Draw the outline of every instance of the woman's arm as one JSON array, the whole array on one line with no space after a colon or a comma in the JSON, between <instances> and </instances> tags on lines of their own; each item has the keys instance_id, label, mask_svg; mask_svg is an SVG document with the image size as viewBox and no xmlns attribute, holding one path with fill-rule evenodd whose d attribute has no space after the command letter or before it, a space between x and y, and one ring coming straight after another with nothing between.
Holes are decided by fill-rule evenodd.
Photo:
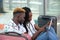
<instances>
[{"instance_id":1,"label":"woman's arm","mask_svg":"<svg viewBox=\"0 0 60 40\"><path fill-rule=\"evenodd\" d=\"M32 39L34 40L41 32L45 31L45 27L47 27L48 26L50 22L47 23L47 24L42 27L39 27L36 23L34 26L37 31L33 36Z\"/></svg>"},{"instance_id":2,"label":"woman's arm","mask_svg":"<svg viewBox=\"0 0 60 40\"><path fill-rule=\"evenodd\" d=\"M49 21L48 23L41 27L40 27L36 24L34 24L34 26L37 31L42 29L43 28L47 27L50 23Z\"/></svg>"},{"instance_id":3,"label":"woman's arm","mask_svg":"<svg viewBox=\"0 0 60 40\"><path fill-rule=\"evenodd\" d=\"M43 31L45 30L45 28L41 28L43 29L37 31L32 37L32 40L35 40L38 35Z\"/></svg>"}]
</instances>

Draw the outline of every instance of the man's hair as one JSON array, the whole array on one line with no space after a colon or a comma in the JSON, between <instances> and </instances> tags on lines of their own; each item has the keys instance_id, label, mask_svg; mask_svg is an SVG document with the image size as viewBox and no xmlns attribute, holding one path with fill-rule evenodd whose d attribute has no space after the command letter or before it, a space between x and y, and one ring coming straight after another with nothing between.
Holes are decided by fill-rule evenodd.
<instances>
[{"instance_id":1,"label":"man's hair","mask_svg":"<svg viewBox=\"0 0 60 40\"><path fill-rule=\"evenodd\" d=\"M15 8L13 12L13 15L20 13L25 13L25 10L21 8Z\"/></svg>"}]
</instances>

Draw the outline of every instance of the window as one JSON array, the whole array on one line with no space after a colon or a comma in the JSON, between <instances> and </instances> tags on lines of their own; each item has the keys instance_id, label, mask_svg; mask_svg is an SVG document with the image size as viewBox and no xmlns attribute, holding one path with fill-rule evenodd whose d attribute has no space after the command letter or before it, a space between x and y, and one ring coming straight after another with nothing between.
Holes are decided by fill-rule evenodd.
<instances>
[{"instance_id":1,"label":"window","mask_svg":"<svg viewBox=\"0 0 60 40\"><path fill-rule=\"evenodd\" d=\"M43 15L43 0L4 0L4 8L6 12L6 10L9 10L12 11L13 9L17 7L24 7L27 6L31 8L33 15L36 15L36 19L39 15ZM8 6L5 6L5 5L8 5ZM37 14L37 15L36 14Z\"/></svg>"},{"instance_id":2,"label":"window","mask_svg":"<svg viewBox=\"0 0 60 40\"><path fill-rule=\"evenodd\" d=\"M56 16L60 15L60 0L49 0L48 5L48 9L46 15L52 15Z\"/></svg>"}]
</instances>

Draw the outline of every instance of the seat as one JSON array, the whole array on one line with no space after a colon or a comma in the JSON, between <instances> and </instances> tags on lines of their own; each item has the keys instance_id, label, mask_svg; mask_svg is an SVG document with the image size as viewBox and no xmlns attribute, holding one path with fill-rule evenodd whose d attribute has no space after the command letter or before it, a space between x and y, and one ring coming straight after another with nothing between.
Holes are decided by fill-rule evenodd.
<instances>
[{"instance_id":1,"label":"seat","mask_svg":"<svg viewBox=\"0 0 60 40\"><path fill-rule=\"evenodd\" d=\"M38 18L38 26L42 27L44 25L47 23L48 19L53 19L52 24L53 22L52 26L55 30L56 34L57 32L57 17L55 16L49 16L47 15L43 16L45 15L40 15Z\"/></svg>"}]
</instances>

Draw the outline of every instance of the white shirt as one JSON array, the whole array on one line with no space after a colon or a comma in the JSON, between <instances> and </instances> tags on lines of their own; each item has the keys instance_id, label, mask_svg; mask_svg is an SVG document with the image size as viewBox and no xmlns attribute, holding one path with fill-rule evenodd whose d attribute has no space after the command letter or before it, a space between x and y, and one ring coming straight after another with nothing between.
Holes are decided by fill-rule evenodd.
<instances>
[{"instance_id":1,"label":"white shirt","mask_svg":"<svg viewBox=\"0 0 60 40\"><path fill-rule=\"evenodd\" d=\"M28 33L32 38L33 34L37 31L36 30L34 26L35 22L32 20L31 19L30 23L27 24L28 32Z\"/></svg>"},{"instance_id":2,"label":"white shirt","mask_svg":"<svg viewBox=\"0 0 60 40\"><path fill-rule=\"evenodd\" d=\"M25 29L23 26L23 23L21 26L20 24L16 25L12 20L10 20L7 25L4 26L3 32L16 32L22 34L27 31Z\"/></svg>"}]
</instances>

